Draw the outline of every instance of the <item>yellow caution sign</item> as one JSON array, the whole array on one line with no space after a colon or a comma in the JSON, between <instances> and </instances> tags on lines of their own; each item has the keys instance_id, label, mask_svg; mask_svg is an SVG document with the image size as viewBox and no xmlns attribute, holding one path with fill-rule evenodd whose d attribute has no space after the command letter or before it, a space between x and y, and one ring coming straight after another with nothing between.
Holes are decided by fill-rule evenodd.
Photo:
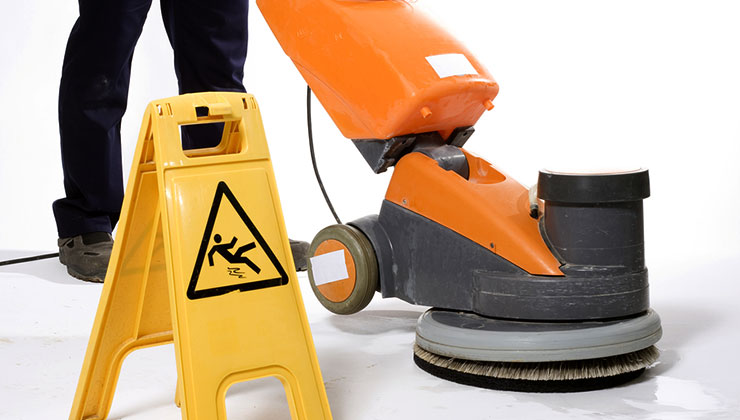
<instances>
[{"instance_id":1,"label":"yellow caution sign","mask_svg":"<svg viewBox=\"0 0 740 420\"><path fill-rule=\"evenodd\" d=\"M179 377L176 398L184 419L198 420L225 419L225 394L233 383L274 375L283 383L293 419L331 419L331 415L298 285L259 111L253 96L239 93L206 93L187 95L151 102L145 115L124 202L114 248L70 417L74 420L107 418L123 359L134 349L174 342ZM179 132L181 125L223 122L224 129L220 144L212 148L182 151Z\"/></svg>"}]
</instances>

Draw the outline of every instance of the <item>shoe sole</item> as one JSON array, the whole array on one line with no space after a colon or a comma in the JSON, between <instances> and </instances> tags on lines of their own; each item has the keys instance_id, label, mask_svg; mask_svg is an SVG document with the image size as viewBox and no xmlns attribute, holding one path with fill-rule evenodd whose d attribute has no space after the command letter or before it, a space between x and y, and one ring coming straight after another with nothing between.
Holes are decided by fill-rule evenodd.
<instances>
[{"instance_id":1,"label":"shoe sole","mask_svg":"<svg viewBox=\"0 0 740 420\"><path fill-rule=\"evenodd\" d=\"M80 280L93 283L103 283L105 278L101 279L101 278L97 276L85 275L76 271L72 268L68 266L67 267L67 273L71 276Z\"/></svg>"}]
</instances>

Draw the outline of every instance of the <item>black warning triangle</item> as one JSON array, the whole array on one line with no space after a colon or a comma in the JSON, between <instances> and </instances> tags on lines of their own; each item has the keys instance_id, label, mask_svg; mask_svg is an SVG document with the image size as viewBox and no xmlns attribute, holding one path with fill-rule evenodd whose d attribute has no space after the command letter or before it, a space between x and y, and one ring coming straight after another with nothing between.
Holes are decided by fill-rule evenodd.
<instances>
[{"instance_id":1,"label":"black warning triangle","mask_svg":"<svg viewBox=\"0 0 740 420\"><path fill-rule=\"evenodd\" d=\"M248 291L284 285L288 283L288 276L283 267L260 233L225 182L221 181L218 185L209 215L187 292L187 297L192 300L217 296L236 291ZM197 290L197 286L203 264L208 252L208 247L220 206L224 195L244 223L277 271L279 277L222 286Z\"/></svg>"}]
</instances>

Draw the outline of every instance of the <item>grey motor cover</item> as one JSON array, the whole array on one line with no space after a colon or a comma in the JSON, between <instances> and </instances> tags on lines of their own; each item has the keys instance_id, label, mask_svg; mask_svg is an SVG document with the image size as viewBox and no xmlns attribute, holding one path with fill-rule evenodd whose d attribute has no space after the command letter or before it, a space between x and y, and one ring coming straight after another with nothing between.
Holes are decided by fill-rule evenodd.
<instances>
[{"instance_id":1,"label":"grey motor cover","mask_svg":"<svg viewBox=\"0 0 740 420\"><path fill-rule=\"evenodd\" d=\"M542 362L592 359L625 354L644 349L654 344L661 338L662 332L659 315L650 309L643 315L633 318L609 321L567 322L526 322L486 318L473 313L433 309L427 311L419 318L416 331L416 343L423 349L435 354L455 358L480 361L517 362Z\"/></svg>"}]
</instances>

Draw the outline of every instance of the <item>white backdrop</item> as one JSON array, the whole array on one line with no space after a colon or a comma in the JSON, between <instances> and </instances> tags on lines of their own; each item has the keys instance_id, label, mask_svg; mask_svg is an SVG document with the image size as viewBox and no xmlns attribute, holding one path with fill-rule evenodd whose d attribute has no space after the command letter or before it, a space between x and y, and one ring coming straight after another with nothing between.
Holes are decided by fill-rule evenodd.
<instances>
[{"instance_id":1,"label":"white backdrop","mask_svg":"<svg viewBox=\"0 0 740 420\"><path fill-rule=\"evenodd\" d=\"M526 184L534 183L539 168L645 166L651 170L652 197L646 200L647 261L651 271L651 305L662 317L661 363L635 384L594 393L539 395L489 392L448 383L421 372L409 361L415 321L422 309L396 300L375 298L368 309L351 317L330 316L312 296L305 273L299 276L334 418L415 418L648 419L738 418L740 373L737 362L740 273L740 173L736 167L740 153L740 3L736 0L557 0L418 0L417 5L427 8L483 62L501 85L495 110L483 116L466 147ZM63 195L57 121L57 91L66 39L77 16L76 0L5 0L0 15L0 255L10 256L55 251L57 234L50 203ZM3 267L0 277L0 418L24 419L55 418L68 411L101 287L69 278L55 260ZM245 85L260 103L290 236L310 240L315 232L333 221L312 175L305 131L305 84L275 40L253 4ZM314 114L317 155L325 184L341 217L347 221L378 211L390 174L374 175L349 140L343 138L317 103ZM162 419L181 418L172 401L176 376L171 345L134 353L125 363L112 414L113 418ZM128 112L123 122L124 166L128 170L144 108L148 101L177 94L171 55L156 1L135 54ZM284 395L276 380L272 386L244 384L227 410L244 418L287 418Z\"/></svg>"},{"instance_id":2,"label":"white backdrop","mask_svg":"<svg viewBox=\"0 0 740 420\"><path fill-rule=\"evenodd\" d=\"M485 113L467 147L527 185L535 182L538 168L647 166L651 171L652 197L645 202L648 264L733 259L740 255L740 223L736 214L740 200L740 175L736 167L740 152L740 24L740 3L733 1L548 1L418 0L417 5L428 9L486 65L502 87L493 112ZM0 250L54 251L57 235L50 203L63 194L58 142L57 107L58 83L66 39L77 16L77 2L30 0L3 4L0 26ZM305 84L272 35L255 5L251 4L250 41L245 84L260 104L290 236L310 240L315 232L333 221L312 175L305 131ZM325 184L341 217L346 221L378 211L390 174L374 175L349 140L344 139L315 101L314 119L317 156ZM151 100L176 94L171 52L155 0L134 58L128 113L123 122L124 167L128 171L144 107Z\"/></svg>"}]
</instances>

